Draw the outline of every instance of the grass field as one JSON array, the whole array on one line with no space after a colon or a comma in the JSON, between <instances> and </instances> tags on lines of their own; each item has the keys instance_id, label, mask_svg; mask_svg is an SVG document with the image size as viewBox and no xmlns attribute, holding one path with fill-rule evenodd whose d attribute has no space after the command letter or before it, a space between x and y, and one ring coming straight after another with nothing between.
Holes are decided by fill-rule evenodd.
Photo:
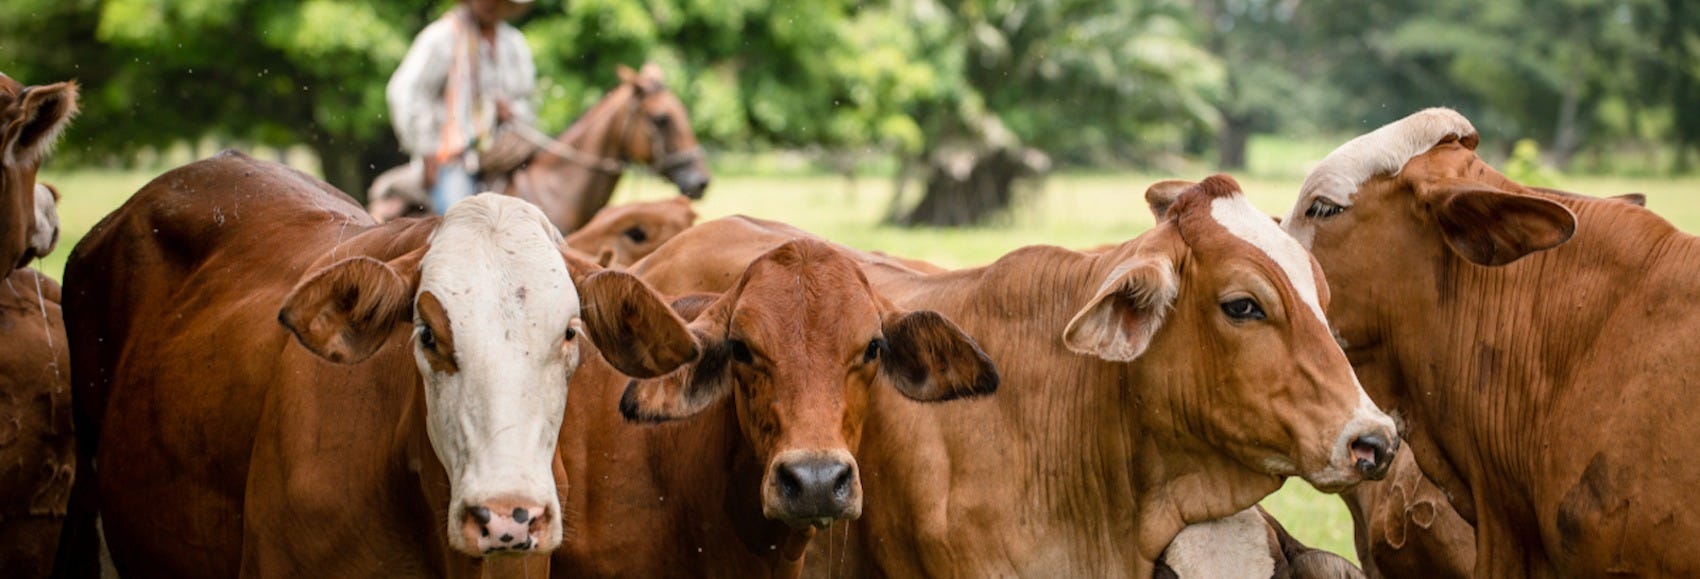
<instances>
[{"instance_id":1,"label":"grass field","mask_svg":"<svg viewBox=\"0 0 1700 579\"><path fill-rule=\"evenodd\" d=\"M1146 185L1165 176L1133 173L1114 174L1066 174L1053 177L1002 223L993 226L946 230L909 230L878 225L889 200L890 180L866 178L853 182L830 176L719 176L697 209L703 220L739 213L785 221L856 248L884 251L952 266L983 264L1019 246L1042 243L1078 248L1125 240L1153 226L1142 196ZM91 226L154 176L158 171L122 171L87 169L72 172L44 171L40 178L56 185L63 194L61 247L37 267L58 278L71 248ZM1263 502L1301 541L1354 558L1349 516L1341 502L1295 481ZM1571 177L1558 180L1557 187L1597 195L1639 192L1648 195L1648 206L1690 233L1700 232L1700 176L1671 179L1637 179L1610 177ZM1238 180L1256 205L1271 214L1286 215L1309 163L1327 153L1327 146L1302 146L1270 150L1270 145L1254 143L1252 159L1264 159ZM671 186L649 175L634 175L623 182L615 203L674 195ZM1201 169L1173 176L1196 179L1209 173Z\"/></svg>"}]
</instances>

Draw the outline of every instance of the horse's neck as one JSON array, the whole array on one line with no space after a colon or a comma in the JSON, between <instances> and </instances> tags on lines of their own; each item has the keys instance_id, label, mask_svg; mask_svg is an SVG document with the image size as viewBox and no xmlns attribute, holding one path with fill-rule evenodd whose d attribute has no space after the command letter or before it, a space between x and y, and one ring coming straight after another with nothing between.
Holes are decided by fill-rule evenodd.
<instances>
[{"instance_id":1,"label":"horse's neck","mask_svg":"<svg viewBox=\"0 0 1700 579\"><path fill-rule=\"evenodd\" d=\"M621 175L591 167L582 159L567 159L558 155L545 155L532 163L510 183L509 194L525 199L539 206L564 233L577 230L607 204L619 182ZM600 159L618 159L620 143L615 133L619 128L618 114L624 108L611 101L604 101L584 115L555 140L582 154Z\"/></svg>"}]
</instances>

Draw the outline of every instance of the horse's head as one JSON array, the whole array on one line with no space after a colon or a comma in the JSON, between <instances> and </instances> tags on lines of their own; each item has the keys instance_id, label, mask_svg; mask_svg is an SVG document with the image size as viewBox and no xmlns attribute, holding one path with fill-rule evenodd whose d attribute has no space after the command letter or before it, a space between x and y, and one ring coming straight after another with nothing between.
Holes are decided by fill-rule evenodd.
<instances>
[{"instance_id":1,"label":"horse's head","mask_svg":"<svg viewBox=\"0 0 1700 579\"><path fill-rule=\"evenodd\" d=\"M637 71L623 65L618 68L623 90L629 90L631 101L627 108L630 112L619 131L624 134L622 156L632 161L645 164L675 184L682 194L692 199L701 198L710 180L710 171L704 159L685 107L679 99L664 85L660 68L651 62Z\"/></svg>"}]
</instances>

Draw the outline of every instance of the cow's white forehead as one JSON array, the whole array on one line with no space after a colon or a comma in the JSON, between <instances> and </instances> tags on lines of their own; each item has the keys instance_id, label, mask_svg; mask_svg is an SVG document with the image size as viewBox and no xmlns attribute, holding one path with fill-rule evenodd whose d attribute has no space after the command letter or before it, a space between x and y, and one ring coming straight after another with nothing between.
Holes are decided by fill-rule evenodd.
<instances>
[{"instance_id":1,"label":"cow's white forehead","mask_svg":"<svg viewBox=\"0 0 1700 579\"><path fill-rule=\"evenodd\" d=\"M516 198L486 193L460 202L449 211L431 237L429 250L422 260L420 291L431 291L448 313L460 346L460 328L469 325L503 325L518 331L535 330L558 339L558 334L579 311L578 296L558 247L562 236L535 206Z\"/></svg>"},{"instance_id":2,"label":"cow's white forehead","mask_svg":"<svg viewBox=\"0 0 1700 579\"><path fill-rule=\"evenodd\" d=\"M1249 203L1242 194L1236 194L1214 198L1211 202L1211 217L1232 234L1264 252L1284 273L1300 298L1320 320L1326 322L1319 300L1316 280L1311 266L1310 255L1298 242L1276 225L1273 219L1262 213Z\"/></svg>"},{"instance_id":3,"label":"cow's white forehead","mask_svg":"<svg viewBox=\"0 0 1700 579\"><path fill-rule=\"evenodd\" d=\"M1379 174L1396 174L1411 159L1426 152L1447 137L1461 137L1477 134L1470 121L1456 111L1446 108L1428 108L1383 126L1376 130L1348 141L1326 156L1310 173L1301 187L1300 204L1294 207L1289 221L1303 214L1305 206L1302 202L1314 196L1323 196L1337 203L1345 204L1367 180Z\"/></svg>"}]
</instances>

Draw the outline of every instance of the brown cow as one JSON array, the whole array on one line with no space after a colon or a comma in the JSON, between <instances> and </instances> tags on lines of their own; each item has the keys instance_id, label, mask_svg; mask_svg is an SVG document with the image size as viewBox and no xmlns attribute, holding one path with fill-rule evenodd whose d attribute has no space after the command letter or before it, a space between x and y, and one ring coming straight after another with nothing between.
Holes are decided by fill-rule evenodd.
<instances>
[{"instance_id":1,"label":"brown cow","mask_svg":"<svg viewBox=\"0 0 1700 579\"><path fill-rule=\"evenodd\" d=\"M566 235L566 244L574 249L594 257L604 266L626 267L632 264L653 252L665 242L693 224L697 217L687 197L676 196L668 200L630 203L606 208L600 211L580 229Z\"/></svg>"},{"instance_id":2,"label":"brown cow","mask_svg":"<svg viewBox=\"0 0 1700 579\"><path fill-rule=\"evenodd\" d=\"M1443 488L1461 517L1476 525L1477 577L1645 575L1694 576L1700 567L1700 467L1681 450L1700 433L1700 424L1685 414L1700 401L1700 359L1691 352L1700 339L1700 279L1700 241L1633 203L1543 193L1515 183L1485 164L1473 151L1479 138L1467 119L1448 109L1428 109L1359 137L1335 150L1311 173L1284 228L1309 245L1333 282L1334 303L1328 311L1361 379L1377 401L1401 412L1409 422L1412 452L1423 473Z\"/></svg>"},{"instance_id":3,"label":"brown cow","mask_svg":"<svg viewBox=\"0 0 1700 579\"><path fill-rule=\"evenodd\" d=\"M0 72L0 271L8 272L47 252L42 245L42 230L35 225L40 218L35 179L38 168L77 109L78 86L73 82L64 82L43 86L24 86Z\"/></svg>"},{"instance_id":4,"label":"brown cow","mask_svg":"<svg viewBox=\"0 0 1700 579\"><path fill-rule=\"evenodd\" d=\"M1247 202L1231 178L1214 177L1191 189L1158 227L1101 255L1048 247L1022 248L987 267L924 275L872 255L858 259L875 287L900 307L935 309L961 326L998 363L1003 386L996 397L949 405L920 406L878 389L872 392L859 462L869 510L845 531L831 564L851 573L896 575L1151 576L1154 560L1186 524L1237 514L1277 488L1285 476L1300 475L1318 487L1337 490L1383 471L1397 445L1392 423L1363 394L1322 319L1320 272L1304 252ZM700 265L696 289L724 289L728 256L777 245L793 235L789 229L739 217L695 226L668 244L695 247L695 254L674 261ZM686 275L651 281L652 286L692 282ZM809 559L822 575L830 561ZM660 253L634 268L646 272Z\"/></svg>"},{"instance_id":5,"label":"brown cow","mask_svg":"<svg viewBox=\"0 0 1700 579\"><path fill-rule=\"evenodd\" d=\"M1476 556L1474 527L1462 519L1446 497L1445 492L1422 474L1407 447L1398 453L1386 479L1360 485L1341 494L1354 520L1354 544L1365 573L1371 579L1466 579L1474 575Z\"/></svg>"},{"instance_id":6,"label":"brown cow","mask_svg":"<svg viewBox=\"0 0 1700 579\"><path fill-rule=\"evenodd\" d=\"M74 439L71 427L70 362L60 307L60 287L35 270L19 268L0 280L0 566L8 577L47 577L52 568L73 477Z\"/></svg>"},{"instance_id":7,"label":"brown cow","mask_svg":"<svg viewBox=\"0 0 1700 579\"><path fill-rule=\"evenodd\" d=\"M938 313L898 309L872 289L854 262L826 243L805 239L786 242L746 263L734 284L719 295L697 294L680 299L678 308L688 317L701 357L666 377L635 381L590 357L575 378L559 449L569 482L561 495L568 529L561 548L551 558L552 577L798 576L804 548L819 528L863 514L858 454L869 397L889 390L909 404L978 396L996 390L998 372L974 342ZM594 344L619 343L643 326L609 323L594 326L623 330L616 333L591 333ZM625 320L622 312L587 309L587 321L603 315Z\"/></svg>"},{"instance_id":8,"label":"brown cow","mask_svg":"<svg viewBox=\"0 0 1700 579\"><path fill-rule=\"evenodd\" d=\"M533 205L491 194L466 200L442 218L374 224L358 204L323 182L282 166L226 153L167 173L142 189L80 242L67 266L67 317L72 333L79 426L97 442L100 511L114 564L126 576L150 577L478 575L483 554L550 551L560 542L562 514L555 489L554 448L565 409L567 383L579 360L580 298L558 245L559 233ZM682 322L649 294L602 292L582 304L657 319L632 337L662 344L609 344L606 349L644 360L650 366L624 368L637 375L659 375L696 355ZM596 283L620 283L631 278L616 271L576 288L594 294Z\"/></svg>"}]
</instances>

